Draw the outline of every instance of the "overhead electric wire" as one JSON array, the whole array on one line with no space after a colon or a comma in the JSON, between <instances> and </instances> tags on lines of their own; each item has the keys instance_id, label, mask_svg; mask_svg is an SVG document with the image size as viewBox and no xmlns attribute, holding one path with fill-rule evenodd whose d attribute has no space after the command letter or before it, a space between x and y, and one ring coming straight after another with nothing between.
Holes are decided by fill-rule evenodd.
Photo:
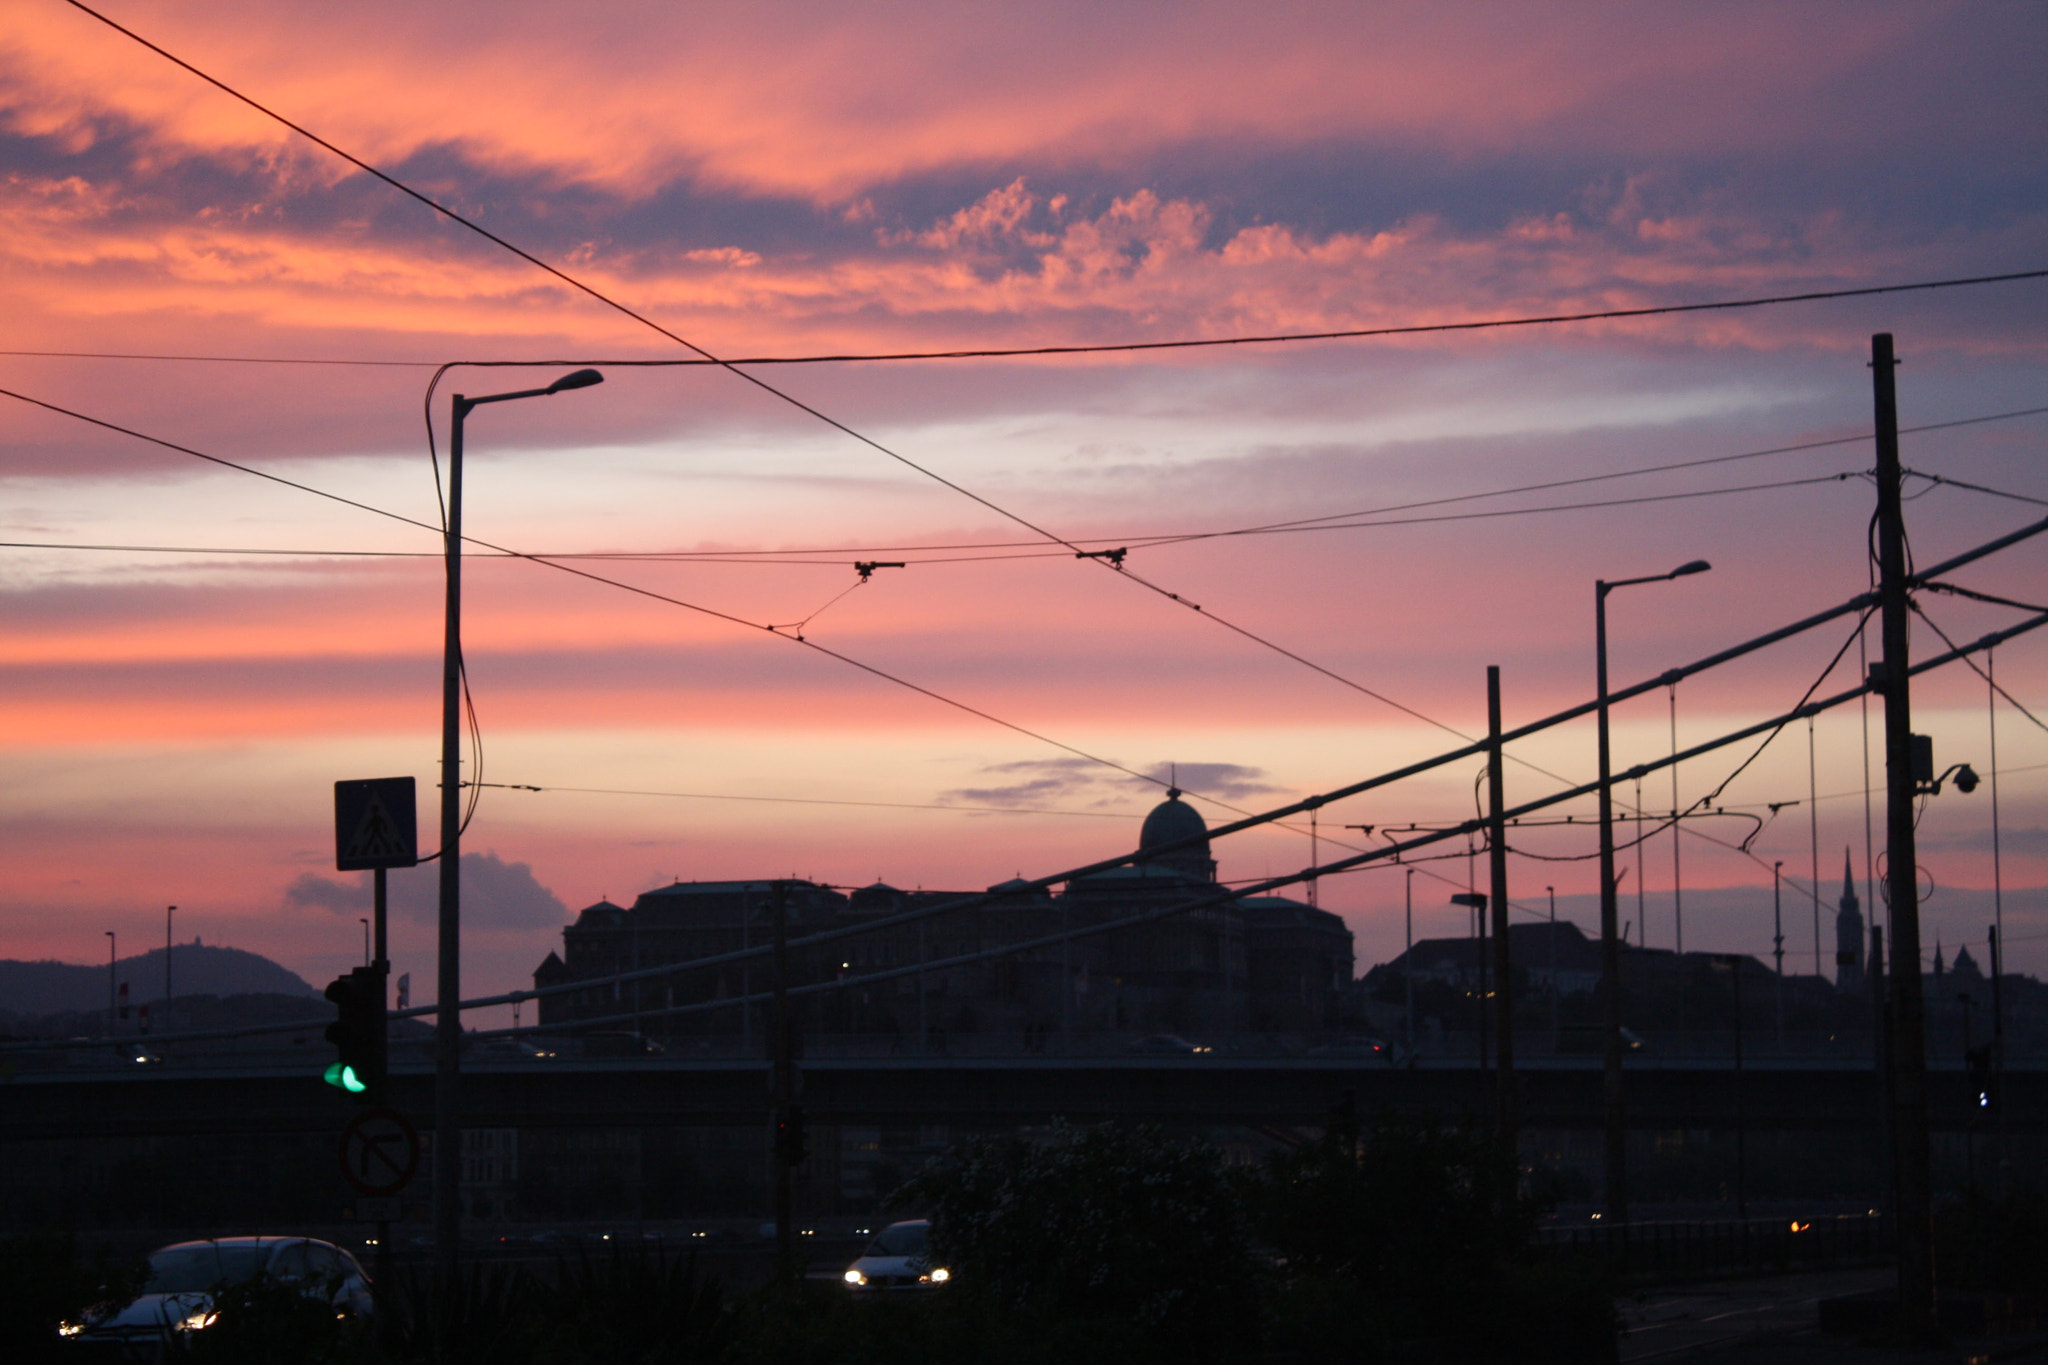
<instances>
[{"instance_id":1,"label":"overhead electric wire","mask_svg":"<svg viewBox=\"0 0 2048 1365\"><path fill-rule=\"evenodd\" d=\"M431 368L442 362L343 358L269 357L196 354L108 352L24 349L0 349L0 356L32 358L70 358L100 360L287 365L306 366L352 366L406 368Z\"/></svg>"},{"instance_id":2,"label":"overhead electric wire","mask_svg":"<svg viewBox=\"0 0 2048 1365\"><path fill-rule=\"evenodd\" d=\"M1964 661L1998 694L2038 728L2048 732L2048 725L1994 681L1992 676L1965 656ZM1919 603L1909 598L1908 605L1953 651L1957 648L1955 643L1932 618Z\"/></svg>"},{"instance_id":3,"label":"overhead electric wire","mask_svg":"<svg viewBox=\"0 0 2048 1365\"><path fill-rule=\"evenodd\" d=\"M253 467L207 453L9 389L0 388L0 395L207 462L234 470L440 535L442 530L433 524Z\"/></svg>"},{"instance_id":4,"label":"overhead electric wire","mask_svg":"<svg viewBox=\"0 0 2048 1365\"><path fill-rule=\"evenodd\" d=\"M1055 808L939 803L917 803L862 800L622 789L516 783L469 783L465 784L538 793L557 793L826 806L967 813L995 813L1017 815L1039 815L1120 820L1142 819L1142 813L1131 812L1085 811Z\"/></svg>"},{"instance_id":5,"label":"overhead electric wire","mask_svg":"<svg viewBox=\"0 0 2048 1365\"><path fill-rule=\"evenodd\" d=\"M2014 493L1943 475L1931 474L1912 469L1903 469L1901 474L1926 480L1933 486L1950 486L2038 506L2048 506L2048 499Z\"/></svg>"},{"instance_id":6,"label":"overhead electric wire","mask_svg":"<svg viewBox=\"0 0 2048 1365\"><path fill-rule=\"evenodd\" d=\"M910 351L716 357L700 351L697 359L599 358L481 360L460 362L479 367L513 367L527 365L608 365L616 367L682 367L771 366L1021 358L1215 348L1420 335L1570 324L1756 308L2048 278L2048 268L2024 271L1667 305L1292 333L1265 333L1147 341ZM78 2L66 1L333 153L602 302L654 327L614 301L352 156ZM0 349L0 355L55 358L309 365L373 365L429 369L439 362L312 358L246 357L159 353L154 354Z\"/></svg>"},{"instance_id":7,"label":"overhead electric wire","mask_svg":"<svg viewBox=\"0 0 2048 1365\"><path fill-rule=\"evenodd\" d=\"M787 946L802 947L852 937L1030 892L1131 862L1139 855L1131 854L1059 873L998 892L985 893L801 937ZM1488 822L1482 817L1382 849L1357 852L1348 858L1200 900L1147 913L1147 918L1161 918L1305 880L1340 873L1463 833L1476 832ZM456 1002L456 1009L480 1008L575 992L614 982L645 979L750 959L774 950L770 944L543 988ZM1334 792L1285 805L1208 833L1169 842L1153 852L1169 852L1308 810L1471 755L1474 746L1468 747L1357 782ZM1844 605L1760 637L1611 696L1624 698L1664 684L1666 680L1720 664L1800 630L1868 604L1860 597ZM1784 725L1786 717L1777 717L1733 731L1621 773L1622 780L1695 759L1724 746ZM1910 665L1907 676L1916 676L2048 625L2048 613L2042 613L1945 654ZM1580 784L1572 789L1527 801L1502 813L1510 820L1597 791L1598 784ZM1867 678L1854 688L1799 708L1792 716L1817 714L1866 694L1873 686ZM1586 713L1594 704L1588 702L1502 736L1502 744ZM234 1035L289 1031L305 1026L297 1022L233 1030ZM1927 572L1931 574L1980 557L1989 550L1981 546ZM1042 946L1037 940L991 950L988 955L998 956ZM439 1011L439 1003L393 1013L396 1018ZM856 978L845 982L819 983L816 989L831 989L879 978ZM0 1052L37 1048L47 1043L0 1044ZM164 1036L159 1042L227 1035L211 1033ZM706 1002L704 1008L726 1007L739 1001ZM2048 529L2048 520L2030 527L2031 534ZM935 964L928 962L907 970L930 970ZM2006 536L1992 545L2011 544L2015 536ZM1044 942L1064 941L1061 934Z\"/></svg>"},{"instance_id":8,"label":"overhead electric wire","mask_svg":"<svg viewBox=\"0 0 2048 1365\"><path fill-rule=\"evenodd\" d=\"M1215 535L1268 534L1429 524L1600 509L1812 486L1863 477L1863 471L1845 471L1828 475L1640 497L1363 522L1243 532L1224 532L1183 538L1197 541ZM319 550L277 548L143 545L59 542L0 542L0 548L9 548L261 557L340 558L441 558L439 552L349 549ZM845 561L784 558L754 559L654 552L611 551L591 552L516 552L492 550L494 557L614 562L619 563L845 567ZM912 565L949 565L1067 558L1065 551L1050 550L1007 554L949 556L910 560ZM804 624L826 609L822 606L796 625Z\"/></svg>"},{"instance_id":9,"label":"overhead electric wire","mask_svg":"<svg viewBox=\"0 0 2048 1365\"><path fill-rule=\"evenodd\" d=\"M1147 548L1168 544L1281 532L1342 518L1375 517L1382 520L1352 524L1367 527L1455 521L1460 517L1394 519L1387 514L1558 488L1716 465L1755 458L1859 443L1871 439L1868 432L1858 435L1463 494L1283 522L1211 531L1106 535L1077 539L1075 544ZM1014 540L915 544L850 545L686 551L533 551L540 558L659 563L784 564L819 567L842 565L842 560L797 558L816 555L932 554L943 551L1019 549L1027 554L931 557L912 561L919 564L949 564L1067 557L1061 550L1035 548L1046 542ZM72 549L127 552L342 557L439 558L438 551L264 549L255 547L197 547L46 542L0 542L0 548ZM2048 413L2046 406L1900 428L1901 434L1920 433ZM1472 518L1593 509L1616 505L1608 500L1473 514ZM1763 483L1665 496L1688 497L1770 489L1781 485ZM1975 485L1921 475L1988 492ZM2023 501L2039 501L2012 494L2000 494Z\"/></svg>"},{"instance_id":10,"label":"overhead electric wire","mask_svg":"<svg viewBox=\"0 0 2048 1365\"><path fill-rule=\"evenodd\" d=\"M1490 817L1482 816L1422 833L1414 839L1364 851L1333 862L1128 917L963 955L804 987L800 993L844 988L994 957L1005 956L1243 898L1257 892L1337 874L1420 847L1484 830ZM772 944L723 952L691 960L460 1002L461 1009L474 1009L575 992L617 982L653 978L749 960L775 951ZM1854 687L1816 702L1807 702L1792 712L1732 731L1630 769L1624 778L1682 764L1748 738L1784 727L1791 720L1820 713L1864 695L1873 687L1867 678ZM996 900L1026 894L1067 877L1057 876L1030 882L1005 892L986 893L939 905L908 910L855 925L822 931L788 942L790 949L856 937ZM1916 676L2048 624L2046 613L1953 651L1909 666L1908 676ZM1502 815L1511 819L1598 791L1598 783L1588 783L1515 805ZM668 1014L730 1007L745 1001L740 996L650 1012ZM438 1006L420 1006L406 1013L432 1013ZM1372 786L1391 775L1353 786ZM1267 812L1258 821L1268 822L1278 812Z\"/></svg>"},{"instance_id":11,"label":"overhead electric wire","mask_svg":"<svg viewBox=\"0 0 2048 1365\"><path fill-rule=\"evenodd\" d=\"M581 293L681 346L768 394L1022 527L1088 558L1075 544L885 445L660 324L339 147L78 0L66 0L70 5L409 197L515 255ZM1462 331L1510 325L1530 326L1742 308L2044 278L2048 269L1829 291L1817 291L1728 301L1544 316L1514 320L1499 319L1375 329L1350 329L1341 335L1360 336ZM1371 698L1463 739L1463 733L1209 611L1137 575L1127 575L1149 590L1189 608L1237 634ZM1319 334L1292 334L1182 342L1128 343L1113 347L1056 347L1018 348L1003 354L1079 354L1111 349L1133 351L1169 349L1208 344L1251 344L1263 341L1336 339L1338 332ZM919 359L966 358L970 352L917 353ZM445 369L445 365L428 385L429 400ZM1102 561L1104 567L1122 573L1122 566ZM913 358L909 352L891 358Z\"/></svg>"},{"instance_id":12,"label":"overhead electric wire","mask_svg":"<svg viewBox=\"0 0 2048 1365\"><path fill-rule=\"evenodd\" d=\"M1087 558L1074 544L886 446L648 318L313 133L77 0L67 3L441 215L469 229L589 297L660 334L771 395L999 515ZM1387 328L1097 346L1014 348L1000 350L906 353L868 357L874 359L941 359L1002 355L1041 355L1172 349L1184 347L1473 330L1486 327L1541 325L1709 311L2034 279L2048 277L2048 269L1682 305ZM1114 564L1104 563L1150 590L1210 618L1227 629L1387 705L1465 739L1459 731L1341 675ZM1035 734L797 636L785 636L866 671L1097 762L1108 762ZM702 611L694 605L532 556L523 556L556 568ZM814 361L853 357L816 357Z\"/></svg>"},{"instance_id":13,"label":"overhead electric wire","mask_svg":"<svg viewBox=\"0 0 2048 1365\"><path fill-rule=\"evenodd\" d=\"M714 608L537 555L528 554L465 534L462 539L502 555L519 559L786 640L878 678L1035 741L1156 786L1167 786L1164 780L1071 745L806 638ZM143 433L2 388L0 394L155 445L435 533L445 534L432 524ZM1230 803L1190 790L1189 794L1233 813L1244 814Z\"/></svg>"}]
</instances>

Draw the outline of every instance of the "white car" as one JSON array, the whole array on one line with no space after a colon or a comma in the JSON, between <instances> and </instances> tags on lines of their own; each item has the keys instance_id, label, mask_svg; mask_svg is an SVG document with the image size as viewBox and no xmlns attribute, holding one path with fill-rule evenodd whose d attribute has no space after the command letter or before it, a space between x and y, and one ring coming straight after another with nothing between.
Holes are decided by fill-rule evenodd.
<instances>
[{"instance_id":1,"label":"white car","mask_svg":"<svg viewBox=\"0 0 2048 1365\"><path fill-rule=\"evenodd\" d=\"M374 1311L368 1277L350 1254L327 1242L297 1237L235 1237L174 1244L150 1253L143 1290L129 1303L97 1306L59 1328L60 1337L79 1343L111 1343L147 1357L182 1335L206 1330L216 1319L213 1292L224 1286L264 1279L297 1286L304 1295L329 1302L338 1315L367 1316Z\"/></svg>"},{"instance_id":2,"label":"white car","mask_svg":"<svg viewBox=\"0 0 2048 1365\"><path fill-rule=\"evenodd\" d=\"M952 1277L948 1268L931 1266L928 1253L929 1221L909 1220L891 1224L876 1235L862 1253L843 1274L844 1283L854 1292L918 1290L932 1290L947 1284Z\"/></svg>"}]
</instances>

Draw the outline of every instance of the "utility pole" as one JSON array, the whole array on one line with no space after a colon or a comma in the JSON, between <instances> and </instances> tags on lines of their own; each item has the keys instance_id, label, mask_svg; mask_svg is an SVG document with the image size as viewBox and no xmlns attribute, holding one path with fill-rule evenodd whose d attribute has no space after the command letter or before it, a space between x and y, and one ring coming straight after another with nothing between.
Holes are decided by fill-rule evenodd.
<instances>
[{"instance_id":1,"label":"utility pole","mask_svg":"<svg viewBox=\"0 0 2048 1365\"><path fill-rule=\"evenodd\" d=\"M1893 345L1891 333L1878 333L1872 339L1878 506L1877 521L1882 652L1878 690L1884 698L1887 852L1891 931L1891 1122L1897 1199L1898 1281L1902 1325L1912 1337L1929 1337L1934 1331L1930 1149L1918 907L1909 669L1909 600L1904 540Z\"/></svg>"},{"instance_id":2,"label":"utility pole","mask_svg":"<svg viewBox=\"0 0 2048 1365\"><path fill-rule=\"evenodd\" d=\"M1878 1203L1888 1214L1896 1209L1895 1165L1892 1159L1891 1106L1891 1013L1889 1003L1889 981L1885 971L1885 943L1883 926L1873 923L1870 927L1870 947L1869 966L1873 1030L1873 1061L1878 1107L1876 1126L1881 1175Z\"/></svg>"},{"instance_id":3,"label":"utility pole","mask_svg":"<svg viewBox=\"0 0 2048 1365\"><path fill-rule=\"evenodd\" d=\"M173 981L172 966L173 932L172 926L176 905L168 905L166 914L165 993L162 1026L167 1032L171 1026Z\"/></svg>"},{"instance_id":4,"label":"utility pole","mask_svg":"<svg viewBox=\"0 0 2048 1365\"><path fill-rule=\"evenodd\" d=\"M2004 1072L2001 937L1998 924L1988 926L1989 956L1991 971L1992 1040L1992 1059L1994 1082L2001 1090ZM1997 1111L1997 1129L1994 1159L1997 1164L1998 1192L2002 1197L2006 1192L2005 1174L2007 1163L2005 1136L2005 1105L1999 1104Z\"/></svg>"},{"instance_id":5,"label":"utility pole","mask_svg":"<svg viewBox=\"0 0 2048 1365\"><path fill-rule=\"evenodd\" d=\"M117 964L117 944L116 931L104 931L109 940L109 1004L107 1034L111 1039L117 1032L118 1011Z\"/></svg>"},{"instance_id":6,"label":"utility pole","mask_svg":"<svg viewBox=\"0 0 2048 1365\"><path fill-rule=\"evenodd\" d=\"M460 750L462 536L464 423L471 406L462 394L453 396L449 454L449 487L444 540L444 642L439 807L437 990L433 1151L434 1270L443 1306L438 1329L452 1334L456 1320L452 1306L459 1263L460 1183L462 1168L458 1086L460 1066L460 901L461 779Z\"/></svg>"},{"instance_id":7,"label":"utility pole","mask_svg":"<svg viewBox=\"0 0 2048 1365\"><path fill-rule=\"evenodd\" d=\"M1497 1063L1497 1116L1503 1150L1510 1153L1516 1151L1517 1131L1513 1063L1513 1021L1508 916L1507 861L1500 682L1500 667L1490 665L1487 670L1488 714L1489 869L1493 940L1494 1001L1498 1032Z\"/></svg>"},{"instance_id":8,"label":"utility pole","mask_svg":"<svg viewBox=\"0 0 2048 1365\"><path fill-rule=\"evenodd\" d=\"M778 1140L771 1157L779 1275L786 1280L794 1276L793 1184L795 1161L785 1139L794 1119L793 1041L787 990L788 979L787 924L788 883L778 880L773 886L773 966L772 1077L775 1111L774 1133Z\"/></svg>"},{"instance_id":9,"label":"utility pole","mask_svg":"<svg viewBox=\"0 0 2048 1365\"><path fill-rule=\"evenodd\" d=\"M1620 936L1613 832L1605 600L1608 592L1604 581L1596 583L1596 651L1599 853L1601 953L1602 957L1604 1184L1605 1217L1610 1228L1627 1220L1625 1115L1622 1065ZM1638 831L1637 866L1642 862L1640 781L1637 785Z\"/></svg>"}]
</instances>

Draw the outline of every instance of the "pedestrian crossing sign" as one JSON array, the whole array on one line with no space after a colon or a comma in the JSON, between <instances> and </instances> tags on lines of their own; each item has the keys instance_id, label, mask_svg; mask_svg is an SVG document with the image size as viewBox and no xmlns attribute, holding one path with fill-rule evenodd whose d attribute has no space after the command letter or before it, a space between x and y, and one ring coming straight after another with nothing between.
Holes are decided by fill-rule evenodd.
<instances>
[{"instance_id":1,"label":"pedestrian crossing sign","mask_svg":"<svg viewBox=\"0 0 2048 1365\"><path fill-rule=\"evenodd\" d=\"M411 776L335 782L336 870L345 871L415 866L418 862L415 779Z\"/></svg>"}]
</instances>

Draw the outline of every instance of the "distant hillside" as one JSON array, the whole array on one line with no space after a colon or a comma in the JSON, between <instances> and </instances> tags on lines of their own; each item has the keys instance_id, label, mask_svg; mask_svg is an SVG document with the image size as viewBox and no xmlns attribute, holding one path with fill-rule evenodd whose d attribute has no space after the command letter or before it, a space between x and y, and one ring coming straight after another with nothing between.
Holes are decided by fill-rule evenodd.
<instances>
[{"instance_id":1,"label":"distant hillside","mask_svg":"<svg viewBox=\"0 0 2048 1365\"><path fill-rule=\"evenodd\" d=\"M177 996L199 995L232 996L256 994L320 998L317 991L294 973L260 955L237 949L205 946L196 942L176 945L171 957L172 987ZM106 1010L110 978L107 967L40 961L0 960L0 1011L23 1016ZM144 954L120 959L115 963L115 980L128 982L131 1007L162 999L166 950L156 949Z\"/></svg>"}]
</instances>

